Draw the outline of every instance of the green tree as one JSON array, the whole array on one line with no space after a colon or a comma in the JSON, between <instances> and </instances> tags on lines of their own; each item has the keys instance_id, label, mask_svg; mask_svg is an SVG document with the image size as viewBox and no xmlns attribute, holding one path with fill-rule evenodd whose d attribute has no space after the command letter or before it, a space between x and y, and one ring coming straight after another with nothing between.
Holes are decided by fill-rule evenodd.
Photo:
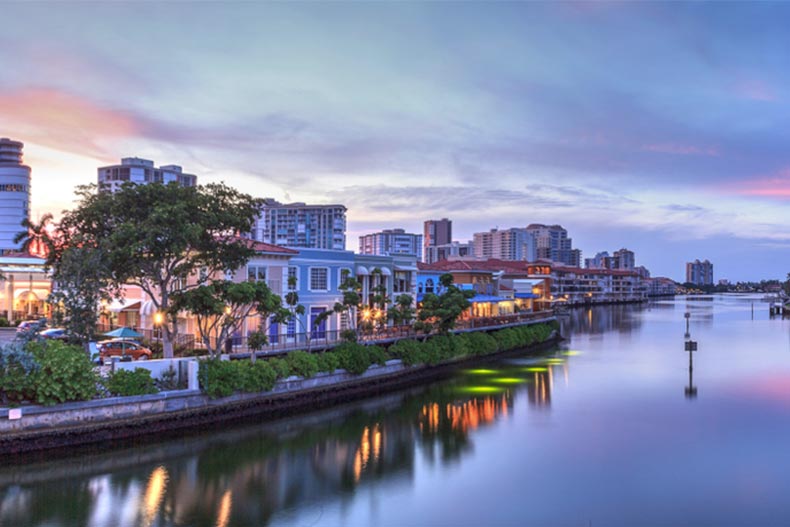
<instances>
[{"instance_id":1,"label":"green tree","mask_svg":"<svg viewBox=\"0 0 790 527\"><path fill-rule=\"evenodd\" d=\"M347 328L340 337L347 341L356 341L358 336L356 331L358 326L355 319L355 315L360 308L362 287L359 281L355 278L346 270L341 275L342 281L338 288L342 294L342 298L340 302L336 302L332 310L325 311L317 316L314 322L315 327L325 320L326 320L334 313L346 318Z\"/></svg>"},{"instance_id":2,"label":"green tree","mask_svg":"<svg viewBox=\"0 0 790 527\"><path fill-rule=\"evenodd\" d=\"M284 307L288 312L287 321L293 320L295 325L301 328L305 335L307 352L311 351L311 333L304 319L306 309L303 305L299 303L299 296L297 292L297 279L294 277L288 277L288 291L284 297L285 302Z\"/></svg>"},{"instance_id":3,"label":"green tree","mask_svg":"<svg viewBox=\"0 0 790 527\"><path fill-rule=\"evenodd\" d=\"M414 318L415 312L413 305L413 299L411 295L405 294L401 294L396 297L393 305L388 312L389 318L393 320L394 324L399 326L410 324Z\"/></svg>"},{"instance_id":4,"label":"green tree","mask_svg":"<svg viewBox=\"0 0 790 527\"><path fill-rule=\"evenodd\" d=\"M89 342L95 340L96 328L100 314L100 302L121 294L119 288L112 286L106 253L97 248L81 243L80 237L72 237L73 244L68 246L59 246L56 251L50 251L53 287L48 299L52 309L53 324L65 327L73 340L81 342L85 348L86 353L90 354Z\"/></svg>"},{"instance_id":5,"label":"green tree","mask_svg":"<svg viewBox=\"0 0 790 527\"><path fill-rule=\"evenodd\" d=\"M469 299L475 295L474 291L461 289L453 284L452 274L446 273L439 277L439 282L443 289L441 294L428 293L424 295L421 309L418 313L418 321L415 325L415 329L428 333L436 330L439 334L446 335L454 328L458 319L471 305Z\"/></svg>"},{"instance_id":6,"label":"green tree","mask_svg":"<svg viewBox=\"0 0 790 527\"><path fill-rule=\"evenodd\" d=\"M206 277L240 268L254 255L254 249L248 241L236 235L250 231L262 204L261 200L239 192L223 184L211 184L194 187L184 187L175 183L138 185L127 183L115 192L100 191L95 185L78 187L77 191L80 201L77 208L66 212L61 221L61 230L69 236L79 235L85 244L100 250L107 263L108 279L116 286L127 284L139 286L151 299L156 310L165 316L162 326L164 357L171 358L177 337L177 310L171 309L171 298L198 284L188 285L188 278L202 271Z\"/></svg>"},{"instance_id":7,"label":"green tree","mask_svg":"<svg viewBox=\"0 0 790 527\"><path fill-rule=\"evenodd\" d=\"M244 321L257 314L266 319L272 314L282 312L281 298L272 293L264 281L250 281L238 283L227 280L217 280L174 294L171 298L171 309L187 311L195 315L200 336L210 356L215 357L221 353L228 338L241 328Z\"/></svg>"}]
</instances>

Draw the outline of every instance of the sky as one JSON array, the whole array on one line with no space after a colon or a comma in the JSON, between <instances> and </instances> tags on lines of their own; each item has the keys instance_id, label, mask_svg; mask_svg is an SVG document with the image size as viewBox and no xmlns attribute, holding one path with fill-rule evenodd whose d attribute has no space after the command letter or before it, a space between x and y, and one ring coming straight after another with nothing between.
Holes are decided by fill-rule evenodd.
<instances>
[{"instance_id":1,"label":"sky","mask_svg":"<svg viewBox=\"0 0 790 527\"><path fill-rule=\"evenodd\" d=\"M450 217L456 239L466 241L475 232L540 223L562 224L585 257L627 246L653 274L683 280L687 260L710 259L715 279L748 280L785 277L790 269L790 34L790 4L764 2L724 3L509 2L155 3L10 3L3 4L0 34L0 135L25 142L25 162L33 168L32 215L72 208L74 186L96 181L96 168L133 155L154 160L157 165L178 164L202 182L223 181L255 196L318 203L342 203L348 207L348 248L357 249L357 236L386 227L421 233L423 220Z\"/></svg>"}]
</instances>

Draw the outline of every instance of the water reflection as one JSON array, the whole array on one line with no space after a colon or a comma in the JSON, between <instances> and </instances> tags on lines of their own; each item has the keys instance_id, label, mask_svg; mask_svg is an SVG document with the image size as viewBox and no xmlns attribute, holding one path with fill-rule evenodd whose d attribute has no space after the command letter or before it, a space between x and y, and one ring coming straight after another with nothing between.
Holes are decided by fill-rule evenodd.
<instances>
[{"instance_id":1,"label":"water reflection","mask_svg":"<svg viewBox=\"0 0 790 527\"><path fill-rule=\"evenodd\" d=\"M413 478L418 453L431 465L456 462L473 447L473 432L512 415L515 400L526 392L530 407L545 408L550 407L554 368L567 367L566 360L557 358L550 362L535 362L537 371L528 372L519 363L498 368L470 370L451 383L385 398L313 417L294 419L271 425L249 427L182 442L151 446L150 457L139 454L143 448L95 455L86 463L76 459L16 469L0 470L0 525L81 525L85 526L134 525L143 527L181 525L263 525L269 523L278 511L291 510L307 503L349 499L355 489L381 479ZM465 390L495 386L497 392L476 394Z\"/></svg>"}]
</instances>

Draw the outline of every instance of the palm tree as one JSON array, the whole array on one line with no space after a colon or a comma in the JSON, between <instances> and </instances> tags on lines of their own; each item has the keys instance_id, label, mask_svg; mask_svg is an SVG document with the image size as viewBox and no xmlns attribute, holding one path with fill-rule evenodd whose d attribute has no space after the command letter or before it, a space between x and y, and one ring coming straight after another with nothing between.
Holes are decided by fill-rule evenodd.
<instances>
[{"instance_id":1,"label":"palm tree","mask_svg":"<svg viewBox=\"0 0 790 527\"><path fill-rule=\"evenodd\" d=\"M47 213L40 217L39 223L33 223L27 217L21 222L21 226L26 229L16 234L13 240L15 244L21 243L20 251L24 252L29 252L44 256L46 253L50 239L49 232L47 228L53 218L53 214Z\"/></svg>"}]
</instances>

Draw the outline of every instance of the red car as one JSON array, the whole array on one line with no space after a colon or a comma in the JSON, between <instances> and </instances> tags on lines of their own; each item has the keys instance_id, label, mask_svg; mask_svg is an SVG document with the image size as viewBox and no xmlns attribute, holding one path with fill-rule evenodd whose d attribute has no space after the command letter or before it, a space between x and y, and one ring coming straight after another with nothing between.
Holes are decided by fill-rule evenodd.
<instances>
[{"instance_id":1,"label":"red car","mask_svg":"<svg viewBox=\"0 0 790 527\"><path fill-rule=\"evenodd\" d=\"M134 360L149 360L152 356L152 351L133 341L121 339L113 339L97 343L100 358L103 359L107 357L118 356L129 356Z\"/></svg>"}]
</instances>

